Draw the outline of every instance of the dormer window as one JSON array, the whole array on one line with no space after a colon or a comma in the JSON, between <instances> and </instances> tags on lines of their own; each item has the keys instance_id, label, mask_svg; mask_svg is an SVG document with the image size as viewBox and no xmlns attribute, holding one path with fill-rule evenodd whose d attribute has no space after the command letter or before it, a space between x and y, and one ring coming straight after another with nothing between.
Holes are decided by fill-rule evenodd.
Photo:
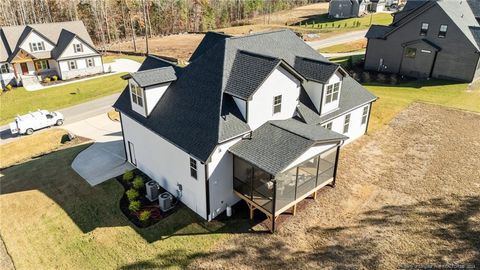
<instances>
[{"instance_id":1,"label":"dormer window","mask_svg":"<svg viewBox=\"0 0 480 270\"><path fill-rule=\"evenodd\" d=\"M34 43L30 43L30 47L32 52L43 51L45 50L44 42L32 42Z\"/></svg>"},{"instance_id":2,"label":"dormer window","mask_svg":"<svg viewBox=\"0 0 480 270\"><path fill-rule=\"evenodd\" d=\"M143 101L143 92L142 88L136 85L131 85L131 89L132 101L136 104L142 107L143 107L144 102Z\"/></svg>"},{"instance_id":3,"label":"dormer window","mask_svg":"<svg viewBox=\"0 0 480 270\"><path fill-rule=\"evenodd\" d=\"M1 65L0 66L0 74L5 74L9 73L9 69L8 64L3 64Z\"/></svg>"},{"instance_id":4,"label":"dormer window","mask_svg":"<svg viewBox=\"0 0 480 270\"><path fill-rule=\"evenodd\" d=\"M327 104L338 100L340 87L340 82L338 82L327 86L327 90L325 100L325 104Z\"/></svg>"},{"instance_id":5,"label":"dormer window","mask_svg":"<svg viewBox=\"0 0 480 270\"><path fill-rule=\"evenodd\" d=\"M328 129L328 130L332 130L332 122L329 122L329 123L322 125L322 127Z\"/></svg>"},{"instance_id":6,"label":"dormer window","mask_svg":"<svg viewBox=\"0 0 480 270\"><path fill-rule=\"evenodd\" d=\"M76 44L74 44L74 51L75 53L82 52L83 52L83 45L80 43Z\"/></svg>"}]
</instances>

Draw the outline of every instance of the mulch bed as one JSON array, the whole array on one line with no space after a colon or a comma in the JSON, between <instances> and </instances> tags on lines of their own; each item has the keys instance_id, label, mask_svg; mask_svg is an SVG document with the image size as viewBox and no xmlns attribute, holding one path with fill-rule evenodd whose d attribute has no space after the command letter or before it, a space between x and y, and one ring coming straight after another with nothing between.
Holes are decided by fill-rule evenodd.
<instances>
[{"instance_id":1,"label":"mulch bed","mask_svg":"<svg viewBox=\"0 0 480 270\"><path fill-rule=\"evenodd\" d=\"M55 81L46 82L44 81L40 81L40 84L43 86L49 86L66 83L67 82L75 81L87 78L95 77L101 75L109 74L109 72L105 72L101 73L98 73L84 76L78 77L73 78L64 80L59 79ZM112 72L111 74L113 74Z\"/></svg>"},{"instance_id":2,"label":"mulch bed","mask_svg":"<svg viewBox=\"0 0 480 270\"><path fill-rule=\"evenodd\" d=\"M152 202L145 197L146 191L144 186L139 192L140 196L136 199L141 202L141 207L139 211L133 212L129 210L129 201L125 192L132 188L132 184L124 182L122 178L123 174L115 178L124 188L125 191L120 201L120 208L124 215L136 226L140 228L146 228L155 224L172 214L178 209L180 202L172 209L166 212L161 211L158 199ZM145 174L137 169L133 170L135 177L140 175L143 179L145 184L152 180ZM150 218L146 221L140 221L139 218L140 212L147 210L151 212ZM160 186L159 195L167 191ZM174 197L173 203L176 204L176 200Z\"/></svg>"}]
</instances>

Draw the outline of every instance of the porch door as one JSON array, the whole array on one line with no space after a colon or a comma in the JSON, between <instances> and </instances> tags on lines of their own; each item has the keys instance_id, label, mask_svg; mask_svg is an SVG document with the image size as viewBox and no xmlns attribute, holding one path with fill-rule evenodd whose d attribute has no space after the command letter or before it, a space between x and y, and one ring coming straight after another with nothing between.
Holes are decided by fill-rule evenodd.
<instances>
[{"instance_id":1,"label":"porch door","mask_svg":"<svg viewBox=\"0 0 480 270\"><path fill-rule=\"evenodd\" d=\"M21 68L23 76L24 75L28 75L28 67L26 63L20 63Z\"/></svg>"},{"instance_id":2,"label":"porch door","mask_svg":"<svg viewBox=\"0 0 480 270\"><path fill-rule=\"evenodd\" d=\"M135 152L133 142L132 144L129 140L128 143L129 151L130 161L131 163L136 166L137 165L136 160Z\"/></svg>"}]
</instances>

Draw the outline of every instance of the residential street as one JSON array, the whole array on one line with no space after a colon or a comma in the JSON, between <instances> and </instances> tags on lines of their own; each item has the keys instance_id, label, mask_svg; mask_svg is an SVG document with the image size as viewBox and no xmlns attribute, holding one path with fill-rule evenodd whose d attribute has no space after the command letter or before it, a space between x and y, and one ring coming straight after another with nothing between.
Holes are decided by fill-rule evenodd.
<instances>
[{"instance_id":1,"label":"residential street","mask_svg":"<svg viewBox=\"0 0 480 270\"><path fill-rule=\"evenodd\" d=\"M112 110L112 106L120 94L121 93L116 94L97 99L84 103L63 109L59 110L65 117L65 125L74 123ZM0 145L20 138L20 136L12 136L9 129L8 125L0 127ZM40 133L41 131L35 131Z\"/></svg>"},{"instance_id":2,"label":"residential street","mask_svg":"<svg viewBox=\"0 0 480 270\"><path fill-rule=\"evenodd\" d=\"M312 47L312 48L317 49L328 47L335 45L363 39L367 31L368 30L362 30L364 31L359 31L351 32L332 37L320 40L307 42L306 43Z\"/></svg>"}]
</instances>

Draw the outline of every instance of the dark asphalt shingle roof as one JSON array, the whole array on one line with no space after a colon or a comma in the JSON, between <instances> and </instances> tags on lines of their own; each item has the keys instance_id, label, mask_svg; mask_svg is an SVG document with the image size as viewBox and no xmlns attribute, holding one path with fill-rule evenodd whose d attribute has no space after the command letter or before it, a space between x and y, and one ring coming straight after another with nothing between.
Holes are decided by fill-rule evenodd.
<instances>
[{"instance_id":1,"label":"dark asphalt shingle roof","mask_svg":"<svg viewBox=\"0 0 480 270\"><path fill-rule=\"evenodd\" d=\"M323 83L327 82L332 75L339 69L340 65L331 62L321 61L306 58L298 57L295 60L294 66L295 70L302 74L305 78L309 80L318 82Z\"/></svg>"},{"instance_id":2,"label":"dark asphalt shingle roof","mask_svg":"<svg viewBox=\"0 0 480 270\"><path fill-rule=\"evenodd\" d=\"M372 25L367 32L365 36L367 38L374 38L374 39L378 38L382 38L388 33L392 30L396 28L391 26L377 25Z\"/></svg>"},{"instance_id":3,"label":"dark asphalt shingle roof","mask_svg":"<svg viewBox=\"0 0 480 270\"><path fill-rule=\"evenodd\" d=\"M57 46L52 50L51 55L52 53L52 58L57 59L58 59L65 50L67 47L75 37L75 34L69 31L63 29L60 34L59 37L59 41L58 39Z\"/></svg>"},{"instance_id":4,"label":"dark asphalt shingle roof","mask_svg":"<svg viewBox=\"0 0 480 270\"><path fill-rule=\"evenodd\" d=\"M226 93L245 100L249 99L265 80L281 62L281 60L276 58L255 54L243 51L238 51L233 64L231 73L224 91Z\"/></svg>"},{"instance_id":5,"label":"dark asphalt shingle roof","mask_svg":"<svg viewBox=\"0 0 480 270\"><path fill-rule=\"evenodd\" d=\"M473 36L479 47L480 47L480 27L471 27L469 28Z\"/></svg>"},{"instance_id":6,"label":"dark asphalt shingle roof","mask_svg":"<svg viewBox=\"0 0 480 270\"><path fill-rule=\"evenodd\" d=\"M475 17L478 18L480 17L480 1L478 0L467 0L468 3Z\"/></svg>"},{"instance_id":7,"label":"dark asphalt shingle roof","mask_svg":"<svg viewBox=\"0 0 480 270\"><path fill-rule=\"evenodd\" d=\"M235 155L255 165L261 169L273 175L276 175L289 166L294 161L313 146L319 143L326 143L339 142L348 138L343 135L339 134L316 125L308 125L293 119L281 121L271 121L264 124L252 132L251 138L242 139L228 150Z\"/></svg>"},{"instance_id":8,"label":"dark asphalt shingle roof","mask_svg":"<svg viewBox=\"0 0 480 270\"><path fill-rule=\"evenodd\" d=\"M232 36L230 36L222 33L214 32L207 32L205 36L195 50L191 56L189 60L190 63L202 55L207 51L212 48L220 41L222 41Z\"/></svg>"},{"instance_id":9,"label":"dark asphalt shingle roof","mask_svg":"<svg viewBox=\"0 0 480 270\"><path fill-rule=\"evenodd\" d=\"M146 87L154 85L162 84L163 83L175 81L177 78L175 71L173 67L169 66L170 67L163 67L151 69L136 72L130 74L132 79L141 87Z\"/></svg>"},{"instance_id":10,"label":"dark asphalt shingle roof","mask_svg":"<svg viewBox=\"0 0 480 270\"><path fill-rule=\"evenodd\" d=\"M168 89L147 118L139 120L140 115L131 110L128 89L125 89L114 106L123 113L134 118L145 126L165 139L191 155L202 161L207 161L218 143L243 134L250 130L231 97L225 93L230 88L238 73L236 59L240 51L247 51L253 54L279 59L289 67L293 67L297 57L326 62L328 61L289 30L282 30L273 32L254 34L241 37L218 38L211 48L204 48L189 65L176 71L177 80L171 83ZM241 57L250 58L245 54L240 54ZM250 64L249 60L240 62Z\"/></svg>"},{"instance_id":11,"label":"dark asphalt shingle roof","mask_svg":"<svg viewBox=\"0 0 480 270\"><path fill-rule=\"evenodd\" d=\"M338 109L331 112L327 114L320 116L313 106L313 104L309 106L308 103L302 102L301 101L297 109L304 120L309 124L316 124L323 123L332 119L349 111L362 105L375 101L377 97L370 93L357 82L352 78L346 75L342 82L342 88L341 90Z\"/></svg>"}]
</instances>

